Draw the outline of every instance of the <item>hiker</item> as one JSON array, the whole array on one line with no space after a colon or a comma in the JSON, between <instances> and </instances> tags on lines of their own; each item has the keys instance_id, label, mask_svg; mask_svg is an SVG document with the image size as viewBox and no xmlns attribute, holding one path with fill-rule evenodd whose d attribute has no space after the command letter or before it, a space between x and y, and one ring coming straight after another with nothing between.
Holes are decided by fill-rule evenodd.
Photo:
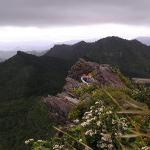
<instances>
[{"instance_id":1,"label":"hiker","mask_svg":"<svg viewBox=\"0 0 150 150\"><path fill-rule=\"evenodd\" d=\"M94 80L91 74L85 75L87 74L83 74L81 77L81 81L86 84L89 85L89 84L94 82Z\"/></svg>"}]
</instances>

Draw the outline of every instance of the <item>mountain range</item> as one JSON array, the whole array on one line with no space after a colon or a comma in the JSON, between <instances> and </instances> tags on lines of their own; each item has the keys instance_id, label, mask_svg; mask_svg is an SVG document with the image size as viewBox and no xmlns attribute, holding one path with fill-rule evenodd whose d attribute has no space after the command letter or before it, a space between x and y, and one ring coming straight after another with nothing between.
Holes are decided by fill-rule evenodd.
<instances>
[{"instance_id":1,"label":"mountain range","mask_svg":"<svg viewBox=\"0 0 150 150\"><path fill-rule=\"evenodd\" d=\"M16 55L5 61L0 64L0 149L9 150L13 148L13 150L19 150L28 149L28 147L25 147L24 142L27 138L34 137L43 138L47 138L51 132L47 127L53 123L48 121L48 114L45 107L41 102L41 98L50 94L53 95L61 91L62 88L65 83L65 79L72 65L80 58L102 64L109 64L116 67L119 67L121 71L130 77L145 77L150 78L150 47L143 44L136 40L127 40L116 37L108 37L92 43L88 43L83 41L77 43L73 45L69 45L63 44L54 46L54 47L41 56L37 56L30 54L24 52L18 51Z\"/></svg>"},{"instance_id":2,"label":"mountain range","mask_svg":"<svg viewBox=\"0 0 150 150\"><path fill-rule=\"evenodd\" d=\"M56 58L44 56L38 57L33 55L18 51L16 55L11 58L3 63L0 64L0 101L10 99L14 99L22 97L30 96L32 95L41 96L50 92L51 94L55 94L55 91L61 87L60 85L63 85L64 78L70 65L68 61Z\"/></svg>"},{"instance_id":3,"label":"mountain range","mask_svg":"<svg viewBox=\"0 0 150 150\"><path fill-rule=\"evenodd\" d=\"M0 62L8 59L12 57L17 54L17 51L6 51L2 50L4 51L0 51ZM34 50L30 51L26 51L25 53L31 54L36 56L40 56L44 55L47 51L47 50L38 51Z\"/></svg>"},{"instance_id":4,"label":"mountain range","mask_svg":"<svg viewBox=\"0 0 150 150\"><path fill-rule=\"evenodd\" d=\"M79 58L84 58L88 60L97 62L103 64L110 64L114 66L119 67L122 72L127 75L133 77L133 76L142 77L150 77L150 47L145 45L140 42L136 40L127 40L116 37L106 37L108 38L101 39L95 42L91 43L87 43L83 41L80 42L73 45L64 45L66 44L61 45L57 45L55 46L49 51L45 54L47 56L59 58L76 62Z\"/></svg>"}]
</instances>

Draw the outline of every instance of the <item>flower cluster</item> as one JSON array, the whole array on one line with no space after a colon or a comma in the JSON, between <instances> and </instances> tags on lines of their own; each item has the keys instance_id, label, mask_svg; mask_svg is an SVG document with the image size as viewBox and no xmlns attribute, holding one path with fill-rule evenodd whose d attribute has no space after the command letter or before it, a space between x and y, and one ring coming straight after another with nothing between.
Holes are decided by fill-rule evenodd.
<instances>
[{"instance_id":1,"label":"flower cluster","mask_svg":"<svg viewBox=\"0 0 150 150\"><path fill-rule=\"evenodd\" d=\"M53 146L53 150L63 150L64 146L65 145L56 144L54 145Z\"/></svg>"},{"instance_id":2,"label":"flower cluster","mask_svg":"<svg viewBox=\"0 0 150 150\"><path fill-rule=\"evenodd\" d=\"M142 150L150 150L150 147L146 146L145 146L140 149Z\"/></svg>"},{"instance_id":3,"label":"flower cluster","mask_svg":"<svg viewBox=\"0 0 150 150\"><path fill-rule=\"evenodd\" d=\"M102 101L97 101L94 106L91 106L89 111L84 113L83 119L83 123L82 121L81 125L85 133L85 136L90 137L97 140L96 142L97 144L97 149L102 148L111 149L109 150L113 149L114 146L113 145L112 137L111 133L109 133L106 121L107 121L107 117L108 118L112 119L110 117L112 114L112 110L105 107Z\"/></svg>"},{"instance_id":4,"label":"flower cluster","mask_svg":"<svg viewBox=\"0 0 150 150\"><path fill-rule=\"evenodd\" d=\"M147 132L142 132L149 128L149 118L138 115L132 115L124 113L124 108L115 106L113 104L109 104L109 101L107 97L105 98L103 94L103 91L92 88L89 85L84 91L80 90L78 92L78 96L82 97L81 100L84 100L84 103L80 103L72 115L72 122L63 128L57 130L61 133L57 135L52 139L51 144L53 150L70 150L74 149L79 150L91 149L98 150L114 150L118 149L127 148L135 149L135 148L143 150L150 150L149 144L149 140L147 138ZM88 93L88 103L85 99L84 93ZM46 145L41 143L43 142L37 141L41 149L41 144L43 147ZM87 105L83 106L85 102L87 102ZM102 101L98 99L105 99ZM94 100L96 102L93 104ZM125 109L127 113L128 110ZM89 95L92 94L92 97Z\"/></svg>"},{"instance_id":5,"label":"flower cluster","mask_svg":"<svg viewBox=\"0 0 150 150\"><path fill-rule=\"evenodd\" d=\"M106 107L102 101L97 101L94 106L91 106L89 111L84 113L84 116L83 116L81 125L84 131L85 136L89 139L89 137L97 140L97 148L106 149L110 149L110 150L114 148L113 143L113 139L117 138L117 137L122 135L128 128L128 123L127 119L123 117L119 117L113 110L114 109L110 107Z\"/></svg>"},{"instance_id":6,"label":"flower cluster","mask_svg":"<svg viewBox=\"0 0 150 150\"><path fill-rule=\"evenodd\" d=\"M82 118L84 122L81 123L82 128L83 127L85 127L89 126L93 124L97 124L99 127L101 124L100 119L99 119L103 113L105 108L104 105L101 105L101 107L97 107L97 108L93 106L90 107L90 111L84 113L84 114L83 118ZM97 106L101 104L103 102L100 101L98 102L96 102L95 105L97 105Z\"/></svg>"},{"instance_id":7,"label":"flower cluster","mask_svg":"<svg viewBox=\"0 0 150 150\"><path fill-rule=\"evenodd\" d=\"M35 140L33 139L29 139L25 141L25 144L29 144Z\"/></svg>"}]
</instances>

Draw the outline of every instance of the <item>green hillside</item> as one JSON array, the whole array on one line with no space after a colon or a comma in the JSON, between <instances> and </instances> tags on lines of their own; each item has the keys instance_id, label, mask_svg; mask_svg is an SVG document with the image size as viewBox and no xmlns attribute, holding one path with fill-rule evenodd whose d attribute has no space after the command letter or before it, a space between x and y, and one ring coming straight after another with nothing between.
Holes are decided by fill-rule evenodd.
<instances>
[{"instance_id":1,"label":"green hillside","mask_svg":"<svg viewBox=\"0 0 150 150\"><path fill-rule=\"evenodd\" d=\"M43 95L47 96L49 94L54 94L60 91L64 83L65 77L70 66L69 66L67 61L55 58L43 57L38 57L21 52L18 52L15 56L5 62L0 64L0 150L19 150L28 149L28 147L25 147L24 141L29 137L34 138L38 137L44 138L48 137L52 134L51 131L51 123L48 118L48 113L46 108L41 100Z\"/></svg>"},{"instance_id":2,"label":"green hillside","mask_svg":"<svg viewBox=\"0 0 150 150\"><path fill-rule=\"evenodd\" d=\"M18 98L34 96L43 96L49 94L55 94L62 86L64 82L65 78L66 75L70 65L67 61L55 58L51 58L43 56L44 57L38 57L21 52L18 52L18 54L1 64L0 65L0 101L8 100L12 100Z\"/></svg>"}]
</instances>

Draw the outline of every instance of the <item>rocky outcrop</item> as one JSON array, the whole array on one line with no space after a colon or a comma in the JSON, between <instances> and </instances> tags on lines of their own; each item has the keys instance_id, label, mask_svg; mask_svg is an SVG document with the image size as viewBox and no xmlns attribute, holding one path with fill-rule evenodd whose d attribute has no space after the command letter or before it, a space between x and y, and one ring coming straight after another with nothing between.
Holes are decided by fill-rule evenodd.
<instances>
[{"instance_id":1,"label":"rocky outcrop","mask_svg":"<svg viewBox=\"0 0 150 150\"><path fill-rule=\"evenodd\" d=\"M58 94L57 96L53 96L45 98L44 101L48 107L49 113L49 117L52 121L53 119L53 122L65 123L66 121L67 116L72 107L73 107L74 103L69 100L63 96L60 97Z\"/></svg>"},{"instance_id":2,"label":"rocky outcrop","mask_svg":"<svg viewBox=\"0 0 150 150\"><path fill-rule=\"evenodd\" d=\"M123 87L124 85L118 76L119 75L117 75L113 73L112 68L110 65L106 64L100 64L92 62L88 62L83 59L80 59L71 69L68 76L73 79L79 82L81 82L81 76L84 74L92 74L92 76L97 84L101 86L106 86L119 87Z\"/></svg>"},{"instance_id":3,"label":"rocky outcrop","mask_svg":"<svg viewBox=\"0 0 150 150\"><path fill-rule=\"evenodd\" d=\"M80 59L71 69L68 74L68 76L66 79L66 83L63 88L62 93L60 93L55 96L49 96L45 98L44 97L44 101L48 107L49 113L49 117L54 121L56 120L57 122L64 123L68 120L67 119L68 114L72 108L72 107L76 105L79 101L75 96L73 92L73 89L78 87L82 84L81 77L84 75L88 75L89 73L92 77L91 83L89 84L96 84L100 86L106 86L119 87L123 87L124 85L116 74L113 73L111 66L110 66L106 64L101 65L97 63L92 62L88 62L83 59Z\"/></svg>"}]
</instances>

